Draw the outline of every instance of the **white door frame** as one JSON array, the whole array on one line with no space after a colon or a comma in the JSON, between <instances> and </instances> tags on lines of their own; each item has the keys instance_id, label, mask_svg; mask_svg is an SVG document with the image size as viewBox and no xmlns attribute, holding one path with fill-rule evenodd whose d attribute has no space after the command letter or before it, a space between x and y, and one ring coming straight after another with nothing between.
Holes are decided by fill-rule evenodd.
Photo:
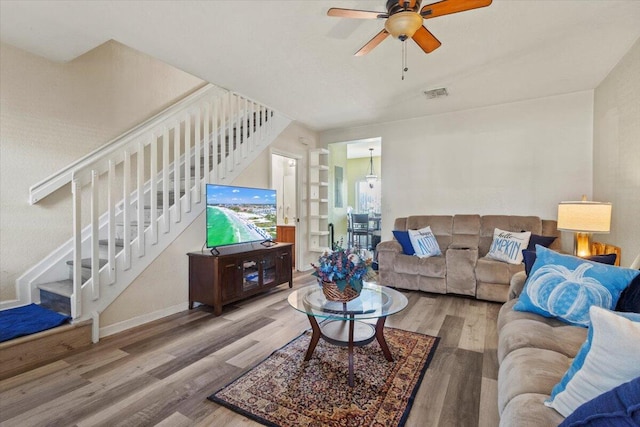
<instances>
[{"instance_id":1,"label":"white door frame","mask_svg":"<svg viewBox=\"0 0 640 427\"><path fill-rule=\"evenodd\" d=\"M303 245L302 236L300 236L300 213L302 212L301 199L301 191L303 183L302 176L303 171L301 166L304 156L302 155L275 148L270 148L269 163L269 184L272 189L274 187L273 178L273 167L272 160L274 154L284 157L296 160L296 177L295 181L296 207L296 216L294 220L295 230L295 239L296 243L295 248L295 256L296 260L295 271L301 271L300 266L303 259L304 250Z\"/></svg>"}]
</instances>

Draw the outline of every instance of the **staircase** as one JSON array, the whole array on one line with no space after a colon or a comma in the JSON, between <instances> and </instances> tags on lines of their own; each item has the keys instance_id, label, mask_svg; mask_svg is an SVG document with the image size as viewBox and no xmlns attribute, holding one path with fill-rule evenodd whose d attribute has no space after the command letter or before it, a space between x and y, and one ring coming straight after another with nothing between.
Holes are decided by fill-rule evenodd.
<instances>
[{"instance_id":1,"label":"staircase","mask_svg":"<svg viewBox=\"0 0 640 427\"><path fill-rule=\"evenodd\" d=\"M73 202L73 237L20 277L16 283L21 305L35 302L51 309L71 315L74 323L93 318L92 340L97 343L99 336L99 314L181 233L205 210L205 183L230 183L290 124L290 119L265 106L242 96L208 84L187 98L32 188L31 201L35 203L67 183L71 183Z\"/></svg>"}]
</instances>

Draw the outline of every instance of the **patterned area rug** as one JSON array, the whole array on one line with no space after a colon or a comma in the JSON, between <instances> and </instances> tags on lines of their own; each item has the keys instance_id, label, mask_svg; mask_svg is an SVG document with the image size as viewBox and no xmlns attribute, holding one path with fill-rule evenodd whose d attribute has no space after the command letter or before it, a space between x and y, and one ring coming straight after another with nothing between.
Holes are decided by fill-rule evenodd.
<instances>
[{"instance_id":1,"label":"patterned area rug","mask_svg":"<svg viewBox=\"0 0 640 427\"><path fill-rule=\"evenodd\" d=\"M436 348L439 338L392 328L385 328L385 337L395 362L387 362L377 341L354 349L354 388L348 387L348 355L346 347L336 347L321 339L310 361L305 362L304 358L310 339L310 332L306 332L275 352L253 369L208 398L267 426L385 426L401 426L405 423L418 388Z\"/></svg>"}]
</instances>

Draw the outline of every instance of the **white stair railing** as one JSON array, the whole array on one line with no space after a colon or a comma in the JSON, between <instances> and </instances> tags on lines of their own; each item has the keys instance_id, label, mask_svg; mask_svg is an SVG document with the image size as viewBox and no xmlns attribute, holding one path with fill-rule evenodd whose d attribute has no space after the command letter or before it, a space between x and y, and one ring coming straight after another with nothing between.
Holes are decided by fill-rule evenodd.
<instances>
[{"instance_id":1,"label":"white stair railing","mask_svg":"<svg viewBox=\"0 0 640 427\"><path fill-rule=\"evenodd\" d=\"M204 183L225 181L241 163L243 150L252 151L263 144L273 122L269 117L272 110L231 92L211 98L203 98L199 103L177 117L171 117L159 124L148 134L122 145L120 149L89 163L73 173L74 221L73 287L72 318L84 318L89 314L82 306L86 299L76 297L87 294L93 302L99 300L101 289L116 282L119 270L128 271L135 261L146 253L147 240L154 246L186 215L193 212L195 205L203 205ZM107 262L100 262L101 218L102 212L98 207L106 204L107 252ZM251 129L252 124L246 125L247 119L255 125L255 138L246 138L244 132ZM123 247L119 254L121 266L116 261L116 238L121 239ZM122 195L122 210L117 214L114 193ZM122 235L116 236L114 224L117 220L121 222ZM88 224L83 226L82 222L84 210L88 210ZM83 269L90 267L90 277L83 277ZM136 176L136 186L132 189L131 176ZM83 237L82 229L89 229L89 237ZM248 109L237 107L246 103L252 106ZM195 163L193 181L191 166L192 159ZM255 117L250 113L254 110L259 113ZM148 182L144 181L144 176L149 176ZM148 222L145 214L148 210Z\"/></svg>"},{"instance_id":2,"label":"white stair railing","mask_svg":"<svg viewBox=\"0 0 640 427\"><path fill-rule=\"evenodd\" d=\"M39 302L38 284L53 280L60 280L60 263L73 260L71 314L75 320L94 318L108 306L205 208L204 191L206 182L231 182L291 121L267 107L245 97L210 85L181 107L145 123L144 129L140 126L56 175L53 180L57 186L70 171L73 202L73 237L66 245L67 249L59 249L17 280L18 289L28 289L29 302ZM39 189L49 188L53 185L45 182L38 185Z\"/></svg>"}]
</instances>

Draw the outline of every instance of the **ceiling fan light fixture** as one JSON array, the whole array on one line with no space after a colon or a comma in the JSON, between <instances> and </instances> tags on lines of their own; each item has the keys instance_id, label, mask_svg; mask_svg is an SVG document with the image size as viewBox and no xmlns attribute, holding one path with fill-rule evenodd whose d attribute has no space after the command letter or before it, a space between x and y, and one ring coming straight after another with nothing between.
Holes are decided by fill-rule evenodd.
<instances>
[{"instance_id":1,"label":"ceiling fan light fixture","mask_svg":"<svg viewBox=\"0 0 640 427\"><path fill-rule=\"evenodd\" d=\"M385 21L385 30L394 37L403 41L413 36L418 29L422 26L423 20L422 16L416 12L408 11L402 11L404 12L399 12L392 15Z\"/></svg>"}]
</instances>

